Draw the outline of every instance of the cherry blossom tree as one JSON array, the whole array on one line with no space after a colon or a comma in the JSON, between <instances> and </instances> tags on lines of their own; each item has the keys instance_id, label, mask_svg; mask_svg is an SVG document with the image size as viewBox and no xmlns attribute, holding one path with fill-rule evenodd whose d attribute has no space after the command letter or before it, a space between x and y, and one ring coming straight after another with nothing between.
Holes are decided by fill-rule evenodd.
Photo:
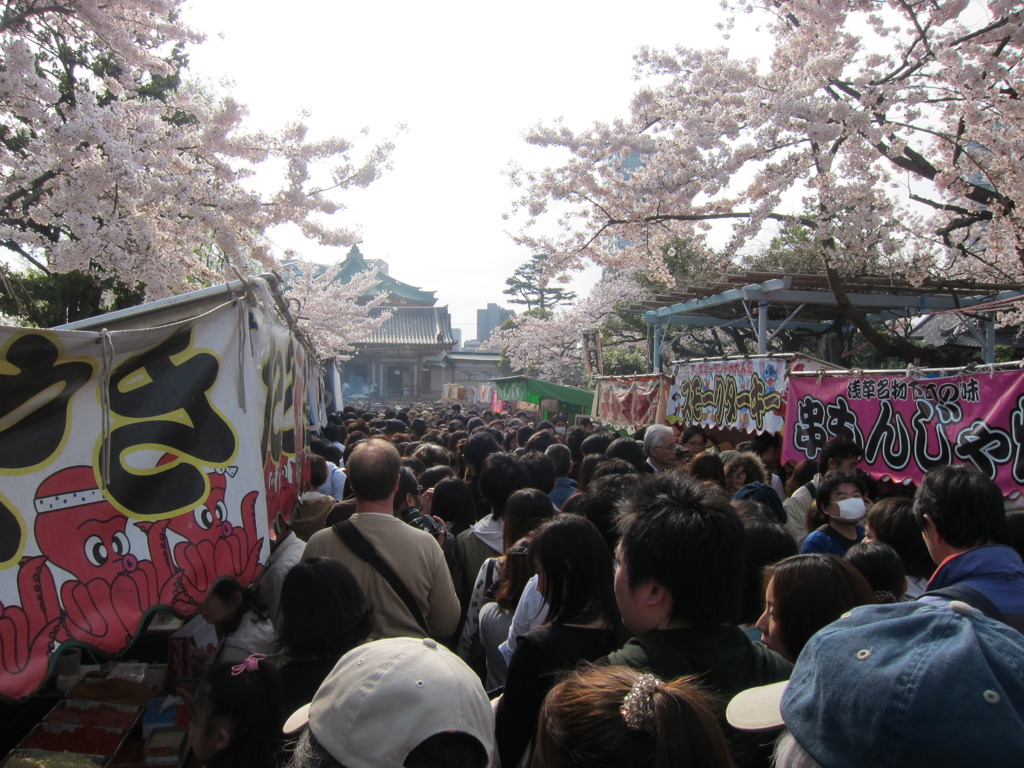
<instances>
[{"instance_id":1,"label":"cherry blossom tree","mask_svg":"<svg viewBox=\"0 0 1024 768\"><path fill-rule=\"evenodd\" d=\"M350 359L354 353L356 344L365 340L391 317L391 311L379 309L390 299L386 290L370 295L372 290L380 281L378 273L370 269L355 274L347 284L332 278L334 273L320 265L298 259L287 263L287 298L295 304L293 313L303 326L319 356L323 358L335 357L341 360Z\"/></svg>"},{"instance_id":2,"label":"cherry blossom tree","mask_svg":"<svg viewBox=\"0 0 1024 768\"><path fill-rule=\"evenodd\" d=\"M532 219L517 239L535 251L551 254L553 271L574 268L588 260L610 266L640 264L668 278L658 247L677 236L700 237L717 221L731 226L726 252L737 255L779 224L799 224L811 229L838 306L881 354L936 359L941 357L879 332L843 294L844 275L896 272L914 279L936 276L1022 282L1024 273L1024 95L1020 64L1024 49L1024 7L1010 0L725 0L727 35L740 15L761 24L773 47L761 61L732 59L725 50L640 50L636 66L651 84L635 94L628 117L578 132L559 124L534 128L528 141L569 153L566 162L540 171L516 168L511 175L523 191L516 207ZM560 224L557 236L538 234L553 216ZM810 202L813 218L803 215L805 200Z\"/></svg>"},{"instance_id":3,"label":"cherry blossom tree","mask_svg":"<svg viewBox=\"0 0 1024 768\"><path fill-rule=\"evenodd\" d=\"M338 193L371 183L387 166L392 144L386 141L360 152L346 139L310 140L306 125L294 121L276 134L244 131L245 108L231 99L213 95L182 79L186 46L201 37L178 22L179 0L8 0L0 11L0 248L44 272L82 271L144 287L150 300L277 265L265 236L275 226L292 223L311 239L330 245L350 245L358 239L352 231L324 222L342 208ZM252 177L258 172L261 189L268 189L275 170L279 179L277 191L257 193Z\"/></svg>"},{"instance_id":4,"label":"cherry blossom tree","mask_svg":"<svg viewBox=\"0 0 1024 768\"><path fill-rule=\"evenodd\" d=\"M637 281L637 271L634 267L620 270L610 270L595 286L586 298L569 307L563 307L544 315L524 315L513 319L511 326L495 332L488 341L484 348L500 350L505 354L511 367L553 382L578 386L583 384L585 378L581 337L581 330L596 328L613 315L616 309L624 304L640 300L649 294ZM629 348L634 349L638 346L635 341Z\"/></svg>"}]
</instances>

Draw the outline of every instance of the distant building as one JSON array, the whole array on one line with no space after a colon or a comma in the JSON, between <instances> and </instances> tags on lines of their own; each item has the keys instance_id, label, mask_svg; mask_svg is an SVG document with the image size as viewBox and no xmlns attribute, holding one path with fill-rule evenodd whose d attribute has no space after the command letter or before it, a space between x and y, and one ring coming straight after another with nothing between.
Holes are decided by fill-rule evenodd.
<instances>
[{"instance_id":1,"label":"distant building","mask_svg":"<svg viewBox=\"0 0 1024 768\"><path fill-rule=\"evenodd\" d=\"M477 340L481 343L485 342L491 335L495 329L499 327L503 322L514 315L513 311L499 307L496 303L488 303L486 309L477 309Z\"/></svg>"},{"instance_id":2,"label":"distant building","mask_svg":"<svg viewBox=\"0 0 1024 768\"><path fill-rule=\"evenodd\" d=\"M386 291L389 298L377 312L390 310L393 314L367 341L356 344L356 354L342 365L349 398L364 397L374 402L393 402L405 400L429 400L439 398L444 383L444 368L425 365L427 358L437 358L453 349L455 343L448 307L437 307L434 292L422 290L389 276L385 262L365 259L358 247L352 247L334 278L347 283L356 274L368 268L377 269L380 280L370 291L371 296Z\"/></svg>"}]
</instances>

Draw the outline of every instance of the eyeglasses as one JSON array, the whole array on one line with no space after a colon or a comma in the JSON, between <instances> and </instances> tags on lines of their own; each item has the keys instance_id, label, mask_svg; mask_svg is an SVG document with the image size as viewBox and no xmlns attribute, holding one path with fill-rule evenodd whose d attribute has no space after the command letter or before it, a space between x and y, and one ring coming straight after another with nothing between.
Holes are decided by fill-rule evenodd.
<instances>
[{"instance_id":1,"label":"eyeglasses","mask_svg":"<svg viewBox=\"0 0 1024 768\"><path fill-rule=\"evenodd\" d=\"M704 441L698 439L696 440L692 439L684 444L694 450L702 450L705 444Z\"/></svg>"}]
</instances>

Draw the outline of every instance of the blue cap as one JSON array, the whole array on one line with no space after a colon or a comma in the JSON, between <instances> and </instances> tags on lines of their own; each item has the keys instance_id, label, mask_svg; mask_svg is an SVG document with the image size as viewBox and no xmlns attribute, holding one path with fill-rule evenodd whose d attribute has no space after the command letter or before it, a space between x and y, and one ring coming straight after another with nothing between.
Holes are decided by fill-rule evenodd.
<instances>
[{"instance_id":1,"label":"blue cap","mask_svg":"<svg viewBox=\"0 0 1024 768\"><path fill-rule=\"evenodd\" d=\"M773 516L776 522L783 524L787 521L787 515L783 503L776 490L769 485L761 482L751 482L741 487L733 496L733 500L750 500L761 503Z\"/></svg>"},{"instance_id":2,"label":"blue cap","mask_svg":"<svg viewBox=\"0 0 1024 768\"><path fill-rule=\"evenodd\" d=\"M743 722L763 728L784 723L807 753L826 768L915 768L1019 764L1024 758L1024 636L1009 626L989 618L961 601L942 603L906 603L857 607L813 636L801 653L787 686L742 692L730 705L729 722L742 729ZM772 706L781 717L774 721L769 712Z\"/></svg>"}]
</instances>

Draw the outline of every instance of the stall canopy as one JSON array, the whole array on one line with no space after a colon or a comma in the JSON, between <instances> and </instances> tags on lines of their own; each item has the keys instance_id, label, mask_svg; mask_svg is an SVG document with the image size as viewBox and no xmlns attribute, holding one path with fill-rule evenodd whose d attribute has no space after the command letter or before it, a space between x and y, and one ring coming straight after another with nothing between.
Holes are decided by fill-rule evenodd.
<instances>
[{"instance_id":1,"label":"stall canopy","mask_svg":"<svg viewBox=\"0 0 1024 768\"><path fill-rule=\"evenodd\" d=\"M272 526L278 515L289 518L299 489L310 387L319 382L318 364L287 311L276 280L272 276L242 281L55 329L0 327L0 568L0 699L27 697L45 682L61 652L78 645L111 657L125 650L152 611L163 607L183 616L194 614L217 579L229 576L245 586L257 579L268 557Z\"/></svg>"},{"instance_id":2,"label":"stall canopy","mask_svg":"<svg viewBox=\"0 0 1024 768\"><path fill-rule=\"evenodd\" d=\"M512 376L493 380L497 387L499 399L508 403L522 402L540 405L539 409L545 417L561 412L567 414L588 414L592 412L594 400L594 392L553 383L525 376Z\"/></svg>"}]
</instances>

